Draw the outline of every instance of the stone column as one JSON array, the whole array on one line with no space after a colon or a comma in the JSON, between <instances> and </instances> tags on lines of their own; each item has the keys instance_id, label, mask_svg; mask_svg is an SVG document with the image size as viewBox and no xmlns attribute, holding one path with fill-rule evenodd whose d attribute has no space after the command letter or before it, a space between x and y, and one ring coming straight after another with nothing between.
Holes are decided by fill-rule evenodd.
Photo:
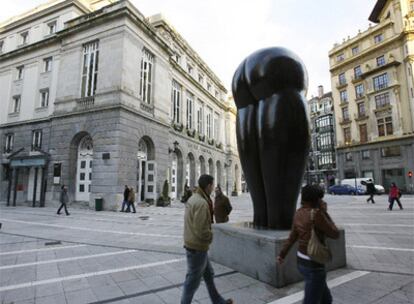
<instances>
[{"instance_id":1,"label":"stone column","mask_svg":"<svg viewBox=\"0 0 414 304\"><path fill-rule=\"evenodd\" d=\"M37 192L37 188L38 172L39 168L37 167L35 167L35 175L34 179L33 194L32 207L35 207Z\"/></svg>"}]
</instances>

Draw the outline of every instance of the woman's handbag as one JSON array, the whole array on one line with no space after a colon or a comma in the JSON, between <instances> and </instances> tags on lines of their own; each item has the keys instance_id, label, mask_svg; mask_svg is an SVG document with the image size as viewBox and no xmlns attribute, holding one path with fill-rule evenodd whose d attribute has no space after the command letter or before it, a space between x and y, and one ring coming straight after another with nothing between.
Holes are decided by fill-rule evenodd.
<instances>
[{"instance_id":1,"label":"woman's handbag","mask_svg":"<svg viewBox=\"0 0 414 304\"><path fill-rule=\"evenodd\" d=\"M321 242L317 235L315 231L314 218L314 214L315 210L311 208L311 218L312 226L311 237L308 244L307 249L307 253L310 258L314 261L321 264L324 264L328 262L332 259L332 255L330 250L326 245Z\"/></svg>"}]
</instances>

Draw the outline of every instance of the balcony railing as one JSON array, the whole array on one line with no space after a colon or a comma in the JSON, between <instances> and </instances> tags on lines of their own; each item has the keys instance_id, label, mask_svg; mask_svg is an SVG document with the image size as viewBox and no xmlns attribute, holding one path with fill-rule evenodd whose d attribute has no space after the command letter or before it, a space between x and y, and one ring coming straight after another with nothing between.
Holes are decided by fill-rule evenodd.
<instances>
[{"instance_id":1,"label":"balcony railing","mask_svg":"<svg viewBox=\"0 0 414 304\"><path fill-rule=\"evenodd\" d=\"M370 117L366 114L368 113L355 113L354 115L354 119L357 121L368 119Z\"/></svg>"},{"instance_id":2,"label":"balcony railing","mask_svg":"<svg viewBox=\"0 0 414 304\"><path fill-rule=\"evenodd\" d=\"M77 100L77 106L81 109L88 109L93 107L94 105L94 96L90 96L88 97L84 97Z\"/></svg>"},{"instance_id":3,"label":"balcony railing","mask_svg":"<svg viewBox=\"0 0 414 304\"><path fill-rule=\"evenodd\" d=\"M341 82L336 82L336 88L339 89L343 88L343 87L347 86L347 82L345 81L339 81Z\"/></svg>"}]
</instances>

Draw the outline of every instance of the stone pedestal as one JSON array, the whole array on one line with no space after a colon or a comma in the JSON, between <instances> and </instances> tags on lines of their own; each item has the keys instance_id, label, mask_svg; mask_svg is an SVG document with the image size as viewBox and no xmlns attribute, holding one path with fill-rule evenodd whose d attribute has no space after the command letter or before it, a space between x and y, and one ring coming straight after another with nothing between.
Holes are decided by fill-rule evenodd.
<instances>
[{"instance_id":1,"label":"stone pedestal","mask_svg":"<svg viewBox=\"0 0 414 304\"><path fill-rule=\"evenodd\" d=\"M298 271L296 265L297 242L291 249L282 266L276 263L276 259L285 241L288 237L290 231L262 230L254 229L250 227L250 223L245 223L231 224L226 223L212 225L213 233L213 242L210 247L209 254L212 261L221 264L266 283L279 288L295 282L301 281L302 277ZM345 236L344 230L340 228L340 236L338 240L327 239L328 243L333 255L333 260L326 265L327 270L332 270L346 266L346 259Z\"/></svg>"}]
</instances>

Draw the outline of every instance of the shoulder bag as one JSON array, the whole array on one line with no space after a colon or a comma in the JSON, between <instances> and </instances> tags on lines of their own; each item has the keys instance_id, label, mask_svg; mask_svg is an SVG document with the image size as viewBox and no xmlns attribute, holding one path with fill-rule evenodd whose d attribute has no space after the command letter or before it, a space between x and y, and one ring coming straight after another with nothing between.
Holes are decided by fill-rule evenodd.
<instances>
[{"instance_id":1,"label":"shoulder bag","mask_svg":"<svg viewBox=\"0 0 414 304\"><path fill-rule=\"evenodd\" d=\"M307 253L310 258L314 261L321 264L324 264L328 262L332 259L332 255L330 250L326 245L321 242L317 235L315 231L314 217L315 209L311 209L311 222L312 224L311 237L308 244L307 249Z\"/></svg>"}]
</instances>

